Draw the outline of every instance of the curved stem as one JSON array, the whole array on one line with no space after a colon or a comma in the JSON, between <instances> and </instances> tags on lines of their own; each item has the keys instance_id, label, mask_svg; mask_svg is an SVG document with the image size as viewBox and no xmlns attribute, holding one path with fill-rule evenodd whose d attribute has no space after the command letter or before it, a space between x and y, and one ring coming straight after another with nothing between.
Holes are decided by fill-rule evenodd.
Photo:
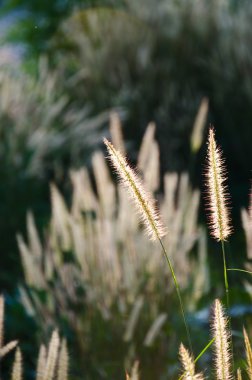
<instances>
[{"instance_id":1,"label":"curved stem","mask_svg":"<svg viewBox=\"0 0 252 380\"><path fill-rule=\"evenodd\" d=\"M225 250L224 241L221 241L222 250L223 260L224 277L225 288L226 296L227 309L229 310L229 287L227 274L226 259Z\"/></svg>"},{"instance_id":2,"label":"curved stem","mask_svg":"<svg viewBox=\"0 0 252 380\"><path fill-rule=\"evenodd\" d=\"M159 241L163 251L163 253L168 264L174 283L179 301L181 312L182 316L186 331L188 342L190 349L191 353L192 351L192 346L189 329L187 323L185 315L184 308L181 295L180 289L174 270L171 262L169 258L166 250L161 239L159 239Z\"/></svg>"},{"instance_id":3,"label":"curved stem","mask_svg":"<svg viewBox=\"0 0 252 380\"><path fill-rule=\"evenodd\" d=\"M228 268L227 271L234 271L243 272L249 274L251 274L252 276L252 272L250 271L249 271L242 269L232 268Z\"/></svg>"}]
</instances>

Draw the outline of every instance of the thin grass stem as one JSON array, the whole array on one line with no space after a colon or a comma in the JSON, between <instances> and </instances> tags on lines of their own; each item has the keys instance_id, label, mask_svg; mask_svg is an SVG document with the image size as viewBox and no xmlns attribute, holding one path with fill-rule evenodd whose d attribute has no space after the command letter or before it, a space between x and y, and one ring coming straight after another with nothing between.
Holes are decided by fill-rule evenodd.
<instances>
[{"instance_id":1,"label":"thin grass stem","mask_svg":"<svg viewBox=\"0 0 252 380\"><path fill-rule=\"evenodd\" d=\"M227 272L226 260L225 247L224 242L222 239L221 243L223 259L223 264L224 276L224 280L226 296L226 305L229 312L230 303L229 302L229 286Z\"/></svg>"},{"instance_id":2,"label":"thin grass stem","mask_svg":"<svg viewBox=\"0 0 252 380\"><path fill-rule=\"evenodd\" d=\"M242 272L252 275L252 272L251 271L243 270L245 269L231 268L227 268L227 271L235 271Z\"/></svg>"},{"instance_id":3,"label":"thin grass stem","mask_svg":"<svg viewBox=\"0 0 252 380\"><path fill-rule=\"evenodd\" d=\"M166 250L161 239L159 239L159 241L163 251L163 253L168 264L174 283L179 301L181 312L184 324L186 331L188 341L191 353L192 352L192 346L190 334L188 326L185 315L183 303L182 299L181 294L180 288L175 274L172 264L169 258Z\"/></svg>"}]
</instances>

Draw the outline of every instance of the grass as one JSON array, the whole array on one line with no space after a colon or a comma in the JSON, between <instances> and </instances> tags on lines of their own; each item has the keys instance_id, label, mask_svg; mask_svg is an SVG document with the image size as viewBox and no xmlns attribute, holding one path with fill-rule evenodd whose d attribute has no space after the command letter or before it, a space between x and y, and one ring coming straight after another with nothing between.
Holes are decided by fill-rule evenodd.
<instances>
[{"instance_id":1,"label":"grass","mask_svg":"<svg viewBox=\"0 0 252 380\"><path fill-rule=\"evenodd\" d=\"M143 190L142 182L118 153L117 146L125 151L119 121L112 117L114 145L106 144L119 161L119 171L123 169L123 178L138 206L142 222L138 224L138 219L128 200L128 194L119 186L115 185L102 153L95 153L92 160L95 186L85 168L70 173L73 190L72 202L68 205L55 185L51 184L51 196L52 212L51 221L42 239L31 211L27 215L27 240L20 233L17 238L25 274L26 286L20 287L20 296L28 313L36 319L45 335L54 330L48 349L41 345L37 367L37 380L67 379L69 371L71 379L79 379L86 370L89 377L94 379L100 376L120 376L126 367L128 371L127 379L136 379L140 376L149 379L162 377L171 378L202 379L216 371L213 378L225 380L234 378L238 362L241 369L238 373L240 379L246 369L234 348L234 368L229 364L233 360L230 321L226 316L220 300L214 301L212 326L213 335L210 339L200 326L194 326L193 319L204 297L211 303L209 268L207 263L205 231L198 224L199 190L191 190L186 173L179 176L173 172L164 176L164 195L156 193L160 182L156 172L159 159L154 138L154 125L149 125L139 155L141 174L147 190ZM212 195L212 211L217 210L214 221L218 240L224 241L223 206L219 188L217 193ZM19 380L22 374L22 353L18 347L13 367L12 378ZM68 336L72 354L72 367L68 370L68 354L65 340L60 338L56 326ZM179 318L172 279L176 288L183 317ZM218 177L217 164L213 178L213 192L221 181ZM214 365L209 364L207 357L214 346ZM161 242L161 247L145 237L146 227L152 239ZM163 252L167 258L168 269L159 257ZM159 212L155 205L154 194L159 195ZM182 362L182 369L180 373L177 359L178 351ZM249 340L246 335L246 351L249 356ZM224 265L224 274L233 270ZM201 372L197 371L195 363L200 363ZM13 349L16 344L11 342L7 347ZM246 235L250 227L246 218ZM187 340L188 347L179 345ZM242 211L248 218L250 211ZM137 364L132 364L139 358L139 370ZM199 353L194 361L193 352ZM166 362L172 367L166 370ZM168 226L165 234L163 225ZM190 344L189 332L193 340ZM182 329L184 323L186 332Z\"/></svg>"}]
</instances>

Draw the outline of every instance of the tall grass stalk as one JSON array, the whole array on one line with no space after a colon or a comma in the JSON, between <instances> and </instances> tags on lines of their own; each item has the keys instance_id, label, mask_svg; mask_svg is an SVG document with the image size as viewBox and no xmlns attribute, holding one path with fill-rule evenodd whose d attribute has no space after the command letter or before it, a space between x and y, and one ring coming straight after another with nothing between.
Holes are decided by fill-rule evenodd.
<instances>
[{"instance_id":1,"label":"tall grass stalk","mask_svg":"<svg viewBox=\"0 0 252 380\"><path fill-rule=\"evenodd\" d=\"M191 353L192 351L192 344L190 336L190 333L186 319L185 314L181 293L178 281L177 280L173 267L166 250L161 239L159 239L160 244L162 248L163 253L168 265L170 271L172 276L176 291L179 302L180 307L182 316L183 322L185 326L188 341L190 348Z\"/></svg>"},{"instance_id":2,"label":"tall grass stalk","mask_svg":"<svg viewBox=\"0 0 252 380\"><path fill-rule=\"evenodd\" d=\"M113 145L107 139L103 139L108 151L110 160L123 185L130 195L134 203L137 207L138 212L143 223L151 240L158 240L160 244L174 282L181 311L183 321L185 328L190 349L192 352L192 347L189 329L186 319L179 284L177 280L173 266L162 241L162 238L166 233L155 205L155 201L149 193L147 193L143 186L142 182L135 172L131 169L126 160L119 151L115 149Z\"/></svg>"},{"instance_id":3,"label":"tall grass stalk","mask_svg":"<svg viewBox=\"0 0 252 380\"><path fill-rule=\"evenodd\" d=\"M226 171L224 165L224 161L222 157L222 152L215 142L215 133L213 127L210 127L208 139L207 166L206 179L207 183L209 210L209 225L211 234L217 241L221 242L223 260L224 276L224 280L226 295L227 306L229 309L229 289L224 242L226 241L232 230L227 203L229 197L226 184Z\"/></svg>"},{"instance_id":4,"label":"tall grass stalk","mask_svg":"<svg viewBox=\"0 0 252 380\"><path fill-rule=\"evenodd\" d=\"M229 286L227 272L225 248L224 243L232 232L231 222L227 205L229 197L226 182L226 171L221 149L217 145L215 138L215 133L212 126L209 130L207 160L208 162L206 176L207 181L209 209L210 210L209 217L209 225L211 233L215 240L221 242L223 261L224 282L226 297L226 304L228 311L230 307L229 300ZM231 322L229 318L229 326L231 331ZM233 349L231 340L231 348Z\"/></svg>"}]
</instances>

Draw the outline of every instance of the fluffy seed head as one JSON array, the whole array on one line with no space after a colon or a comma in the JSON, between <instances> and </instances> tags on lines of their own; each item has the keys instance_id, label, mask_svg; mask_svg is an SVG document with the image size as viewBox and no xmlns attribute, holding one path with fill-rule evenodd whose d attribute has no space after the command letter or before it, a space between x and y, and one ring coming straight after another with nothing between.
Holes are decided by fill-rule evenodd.
<instances>
[{"instance_id":1,"label":"fluffy seed head","mask_svg":"<svg viewBox=\"0 0 252 380\"><path fill-rule=\"evenodd\" d=\"M135 172L131 169L126 160L119 151L115 149L113 145L106 139L103 140L107 148L109 155L110 160L120 179L122 184L127 190L135 204L137 208L140 217L142 221L151 240L155 240L160 239L165 235L165 230L161 221L155 205L155 202L151 195L144 190L142 182Z\"/></svg>"},{"instance_id":2,"label":"fluffy seed head","mask_svg":"<svg viewBox=\"0 0 252 380\"><path fill-rule=\"evenodd\" d=\"M252 379L252 351L250 342L246 331L244 327L243 331L245 347L246 355L247 368L246 368L249 379Z\"/></svg>"},{"instance_id":3,"label":"fluffy seed head","mask_svg":"<svg viewBox=\"0 0 252 380\"><path fill-rule=\"evenodd\" d=\"M53 380L54 377L56 364L58 356L58 351L60 343L58 332L55 330L52 334L52 335L48 350L47 360L44 373L44 380Z\"/></svg>"},{"instance_id":4,"label":"fluffy seed head","mask_svg":"<svg viewBox=\"0 0 252 380\"><path fill-rule=\"evenodd\" d=\"M21 352L19 348L17 348L15 355L15 357L13 366L12 371L11 380L22 380L22 357Z\"/></svg>"},{"instance_id":5,"label":"fluffy seed head","mask_svg":"<svg viewBox=\"0 0 252 380\"><path fill-rule=\"evenodd\" d=\"M204 130L206 123L209 106L209 103L207 98L203 98L200 105L194 124L191 137L191 149L193 153L197 153L201 146L202 145Z\"/></svg>"},{"instance_id":6,"label":"fluffy seed head","mask_svg":"<svg viewBox=\"0 0 252 380\"><path fill-rule=\"evenodd\" d=\"M232 378L230 369L231 367L230 341L231 337L228 327L228 320L224 313L223 307L218 299L214 303L212 328L213 336L215 338L214 345L215 362L216 380L229 380Z\"/></svg>"},{"instance_id":7,"label":"fluffy seed head","mask_svg":"<svg viewBox=\"0 0 252 380\"><path fill-rule=\"evenodd\" d=\"M211 127L209 131L208 142L207 163L206 180L208 199L209 221L209 226L211 231L211 235L218 241L225 241L231 233L232 229L230 221L229 212L227 205L229 197L227 189L224 162L220 148L216 145L214 129Z\"/></svg>"},{"instance_id":8,"label":"fluffy seed head","mask_svg":"<svg viewBox=\"0 0 252 380\"><path fill-rule=\"evenodd\" d=\"M242 377L241 370L239 367L237 370L237 380L242 380Z\"/></svg>"},{"instance_id":9,"label":"fluffy seed head","mask_svg":"<svg viewBox=\"0 0 252 380\"><path fill-rule=\"evenodd\" d=\"M192 357L189 353L187 349L185 348L183 344L181 344L179 350L180 360L182 364L184 372L183 377L183 379L188 380L203 380L203 376L200 372L200 374L196 374L195 371L195 365L194 361Z\"/></svg>"},{"instance_id":10,"label":"fluffy seed head","mask_svg":"<svg viewBox=\"0 0 252 380\"><path fill-rule=\"evenodd\" d=\"M59 354L58 363L58 367L57 380L66 380L68 379L68 375L69 359L66 341L65 338L62 342Z\"/></svg>"}]
</instances>

